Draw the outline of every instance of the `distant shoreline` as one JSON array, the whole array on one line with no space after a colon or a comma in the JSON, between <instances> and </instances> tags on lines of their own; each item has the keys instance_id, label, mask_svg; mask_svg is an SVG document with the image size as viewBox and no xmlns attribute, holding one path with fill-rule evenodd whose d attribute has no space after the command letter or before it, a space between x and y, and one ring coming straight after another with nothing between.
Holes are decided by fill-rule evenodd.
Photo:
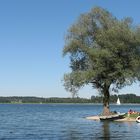
<instances>
[{"instance_id":1,"label":"distant shoreline","mask_svg":"<svg viewBox=\"0 0 140 140\"><path fill-rule=\"evenodd\" d=\"M89 104L102 104L103 98L102 96L90 96L92 97L88 99L86 98L82 98L78 97L74 98L68 97L43 97L27 96L7 96L9 97L0 96L0 103L39 103L37 104L42 103L42 104L49 103L72 103ZM140 104L140 96L136 96L135 94L123 94L119 95L111 95L110 98L110 105L112 105L116 104L118 98L119 96L120 102L123 104L121 105L130 104Z\"/></svg>"},{"instance_id":2,"label":"distant shoreline","mask_svg":"<svg viewBox=\"0 0 140 140\"><path fill-rule=\"evenodd\" d=\"M87 105L85 104L90 105L101 105L101 106L104 104L100 103L72 103L66 102L68 103L62 103L58 102L58 103L57 102L45 103L37 103L28 102L24 103L0 103L1 104L84 104ZM113 105L120 107L118 106L132 105L140 105L140 103L125 103L118 105L114 103L110 104L111 107L112 105L115 106Z\"/></svg>"}]
</instances>

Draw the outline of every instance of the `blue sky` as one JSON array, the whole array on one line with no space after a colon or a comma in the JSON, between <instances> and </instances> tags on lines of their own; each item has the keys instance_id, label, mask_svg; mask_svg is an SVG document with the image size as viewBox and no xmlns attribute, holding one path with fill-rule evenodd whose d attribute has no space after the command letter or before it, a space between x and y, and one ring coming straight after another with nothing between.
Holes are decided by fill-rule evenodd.
<instances>
[{"instance_id":1,"label":"blue sky","mask_svg":"<svg viewBox=\"0 0 140 140\"><path fill-rule=\"evenodd\" d=\"M129 16L133 18L135 24L140 24L140 8L139 10L140 0L74 0L0 0L0 96L38 96L43 97L70 97L70 93L67 93L64 88L61 80L63 79L63 74L69 72L69 62L68 57L62 58L62 50L64 46L65 41L64 39L68 29L72 23L74 23L80 14L90 11L91 7L99 6L105 8L111 12L115 16L120 19L124 17ZM98 92L90 87L86 87L79 91L79 97L89 97ZM140 88L137 83L132 86L127 88L122 89L120 93L133 93L139 94L139 90Z\"/></svg>"}]
</instances>

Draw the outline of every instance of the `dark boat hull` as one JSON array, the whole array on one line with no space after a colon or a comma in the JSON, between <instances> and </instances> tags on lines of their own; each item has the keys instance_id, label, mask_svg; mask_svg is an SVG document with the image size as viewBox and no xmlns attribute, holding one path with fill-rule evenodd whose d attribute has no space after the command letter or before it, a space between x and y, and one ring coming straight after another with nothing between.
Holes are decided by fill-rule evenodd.
<instances>
[{"instance_id":1,"label":"dark boat hull","mask_svg":"<svg viewBox=\"0 0 140 140\"><path fill-rule=\"evenodd\" d=\"M122 114L118 114L107 116L101 116L99 117L101 121L111 121L124 118L124 114L126 113L120 113Z\"/></svg>"}]
</instances>

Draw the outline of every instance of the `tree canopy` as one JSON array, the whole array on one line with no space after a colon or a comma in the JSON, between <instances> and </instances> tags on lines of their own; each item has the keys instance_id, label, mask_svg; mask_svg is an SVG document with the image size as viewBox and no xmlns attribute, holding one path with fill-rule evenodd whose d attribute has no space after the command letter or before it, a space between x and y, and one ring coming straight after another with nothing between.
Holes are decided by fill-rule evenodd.
<instances>
[{"instance_id":1,"label":"tree canopy","mask_svg":"<svg viewBox=\"0 0 140 140\"><path fill-rule=\"evenodd\" d=\"M108 11L99 7L95 7L88 13L82 14L74 24L69 28L66 38L65 46L63 50L63 55L69 54L70 58L70 67L72 71L69 73L64 75L64 85L67 91L75 92L79 90L83 86L91 83L94 88L99 89L100 93L104 95L104 101L103 99L104 106L108 108L109 104L109 98L110 94L109 93L110 86L113 85L113 89L121 88L129 84L131 84L138 79L139 72L140 54L140 32L137 27L132 24L132 19L128 17L120 20L115 17Z\"/></svg>"}]
</instances>

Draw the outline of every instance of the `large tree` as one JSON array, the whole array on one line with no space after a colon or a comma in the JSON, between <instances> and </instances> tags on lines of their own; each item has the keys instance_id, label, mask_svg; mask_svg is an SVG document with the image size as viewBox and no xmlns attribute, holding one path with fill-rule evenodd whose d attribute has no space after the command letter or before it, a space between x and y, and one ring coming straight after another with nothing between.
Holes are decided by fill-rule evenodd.
<instances>
[{"instance_id":1,"label":"large tree","mask_svg":"<svg viewBox=\"0 0 140 140\"><path fill-rule=\"evenodd\" d=\"M137 74L137 78L140 83L140 62L139 60L139 64L136 70ZM139 38L140 40L140 26L138 26L136 32L137 38ZM140 47L138 47L137 51L137 55L139 56L140 59Z\"/></svg>"},{"instance_id":2,"label":"large tree","mask_svg":"<svg viewBox=\"0 0 140 140\"><path fill-rule=\"evenodd\" d=\"M70 67L72 71L69 73L64 75L64 85L67 90L75 93L83 86L91 83L94 88L98 89L103 96L103 104L104 108L103 111L103 115L109 115L110 113L109 106L110 88L116 89L121 88L127 85L132 83L137 80L137 75L136 71L138 67L140 61L140 57L137 52L139 51L140 41L138 37L137 28L133 26L131 18L125 18L120 20L115 17L108 11L99 7L95 7L88 13L82 14L74 24L70 27L66 36L66 40L63 52L64 55L69 54L70 60Z\"/></svg>"}]
</instances>

